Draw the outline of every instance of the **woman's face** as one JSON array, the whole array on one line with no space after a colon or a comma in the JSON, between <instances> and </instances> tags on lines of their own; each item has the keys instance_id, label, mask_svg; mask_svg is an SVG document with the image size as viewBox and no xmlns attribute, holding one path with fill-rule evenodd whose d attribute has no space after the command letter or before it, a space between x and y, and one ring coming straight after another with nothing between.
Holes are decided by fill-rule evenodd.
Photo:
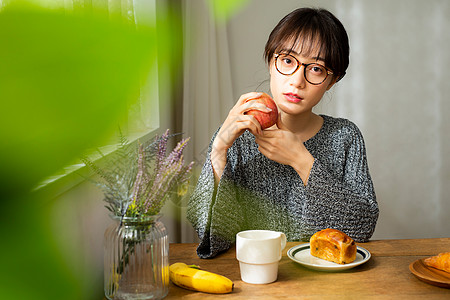
<instances>
[{"instance_id":1,"label":"woman's face","mask_svg":"<svg viewBox=\"0 0 450 300\"><path fill-rule=\"evenodd\" d=\"M270 87L272 95L279 109L283 112L290 115L302 115L306 113L311 113L313 107L318 104L326 91L336 82L332 75L329 75L324 82L318 85L314 85L305 80L304 71L305 66L300 65L296 72L291 75L284 75L278 72L275 66L275 57L273 57L270 64L269 71L271 76L270 79ZM319 50L308 51L313 54L311 55L304 56L298 48L291 49L290 47L284 51L279 52L289 52L293 56L302 64L317 63L326 66L323 57L318 57Z\"/></svg>"}]
</instances>

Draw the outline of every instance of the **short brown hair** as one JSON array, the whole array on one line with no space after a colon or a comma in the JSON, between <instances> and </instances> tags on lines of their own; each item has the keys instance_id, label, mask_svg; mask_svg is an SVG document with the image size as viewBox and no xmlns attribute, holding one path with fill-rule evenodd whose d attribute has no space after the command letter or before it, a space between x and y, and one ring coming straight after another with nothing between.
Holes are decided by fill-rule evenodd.
<instances>
[{"instance_id":1,"label":"short brown hair","mask_svg":"<svg viewBox=\"0 0 450 300\"><path fill-rule=\"evenodd\" d=\"M331 69L339 81L344 76L349 63L349 46L348 37L345 29L341 22L329 11L321 8L299 8L288 14L281 20L272 31L265 46L264 59L270 65L274 55L285 47L290 44L290 51L299 43L303 54L308 55L313 50L315 45L319 44L319 56L324 58L326 66Z\"/></svg>"}]
</instances>

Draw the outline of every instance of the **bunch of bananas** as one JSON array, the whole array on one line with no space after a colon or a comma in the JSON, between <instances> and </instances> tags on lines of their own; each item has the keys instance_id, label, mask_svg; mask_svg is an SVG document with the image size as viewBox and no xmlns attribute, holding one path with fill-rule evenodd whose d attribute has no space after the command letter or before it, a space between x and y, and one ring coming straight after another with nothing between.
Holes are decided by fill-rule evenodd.
<instances>
[{"instance_id":1,"label":"bunch of bananas","mask_svg":"<svg viewBox=\"0 0 450 300\"><path fill-rule=\"evenodd\" d=\"M233 289L233 282L226 277L210 272L202 270L197 266L189 265L182 263L173 263L169 268L170 279L175 285L191 290L209 293L213 293L217 294L224 293L230 293Z\"/></svg>"}]
</instances>

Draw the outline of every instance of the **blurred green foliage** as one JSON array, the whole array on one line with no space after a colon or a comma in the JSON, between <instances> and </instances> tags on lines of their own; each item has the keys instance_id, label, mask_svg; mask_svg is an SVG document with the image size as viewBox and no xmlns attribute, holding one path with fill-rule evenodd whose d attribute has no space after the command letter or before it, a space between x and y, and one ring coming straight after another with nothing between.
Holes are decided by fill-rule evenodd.
<instances>
[{"instance_id":1,"label":"blurred green foliage","mask_svg":"<svg viewBox=\"0 0 450 300\"><path fill-rule=\"evenodd\" d=\"M180 54L179 35L172 34L174 24L179 27L181 17L168 14L157 19L158 32L151 26L141 26L138 30L126 22L109 18L103 12L91 10L68 13L61 9L42 8L36 0L34 4L3 0L0 15L0 205L0 299L51 299L80 300L95 299L96 295L89 289L89 274L78 272L70 268L65 255L53 234L50 197L32 191L40 182L77 158L87 149L98 146L115 133L119 122L126 118L129 103L136 99L140 81L154 67L156 52L160 71L173 69L178 63L171 58ZM241 0L206 0L210 3L216 17L223 21L240 7Z\"/></svg>"},{"instance_id":2,"label":"blurred green foliage","mask_svg":"<svg viewBox=\"0 0 450 300\"><path fill-rule=\"evenodd\" d=\"M83 284L83 274L77 274L69 268L52 234L50 211L47 198L30 191L44 178L52 174L77 157L86 149L98 145L117 128L118 121L126 117L127 100L136 96L140 75L147 73L155 62L157 39L154 28L146 27L139 31L122 22L113 22L102 16L94 13L84 14L72 14L42 8L28 4L6 6L0 13L0 140L0 191L1 195L0 226L1 245L0 250L0 291L2 299L87 299Z\"/></svg>"},{"instance_id":3,"label":"blurred green foliage","mask_svg":"<svg viewBox=\"0 0 450 300\"><path fill-rule=\"evenodd\" d=\"M0 180L1 185L16 193L24 188L24 183L29 187L36 184L42 178L56 171L86 148L99 145L106 131L117 128L116 120L122 118L126 113L125 100L134 94L140 73L150 68L155 54L155 36L151 30L138 32L122 24L109 22L95 16L69 15L48 10L17 8L4 10L0 16L0 28L5 29L0 31L0 95L2 102L0 124L2 171L8 175Z\"/></svg>"},{"instance_id":4,"label":"blurred green foliage","mask_svg":"<svg viewBox=\"0 0 450 300\"><path fill-rule=\"evenodd\" d=\"M218 22L223 22L228 21L230 17L236 13L246 5L250 0L206 0L209 1L210 8L212 11L213 15Z\"/></svg>"}]
</instances>

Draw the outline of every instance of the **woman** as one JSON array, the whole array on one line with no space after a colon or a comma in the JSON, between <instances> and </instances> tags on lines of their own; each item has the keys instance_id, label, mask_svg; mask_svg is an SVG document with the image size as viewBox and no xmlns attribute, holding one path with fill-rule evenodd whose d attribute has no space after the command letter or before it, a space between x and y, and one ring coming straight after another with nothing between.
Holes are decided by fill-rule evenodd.
<instances>
[{"instance_id":1,"label":"woman","mask_svg":"<svg viewBox=\"0 0 450 300\"><path fill-rule=\"evenodd\" d=\"M253 116L245 114L249 110L271 111L266 106L255 101L262 94L254 92L242 95L230 112L220 129L214 134L197 186L188 204L188 218L196 230L201 241L197 250L199 257L206 258L213 257L231 246L237 232L250 229L265 229L285 232L289 241L308 240L316 231L326 228L337 228L359 242L365 242L372 236L379 213L374 190L367 164L364 140L357 126L348 120L313 113L312 109L322 98L325 92L344 76L349 63L349 50L347 33L339 20L329 12L323 9L302 8L292 12L281 20L271 33L265 47L264 56L269 68L271 93L279 111L278 123L265 131Z\"/></svg>"}]
</instances>

